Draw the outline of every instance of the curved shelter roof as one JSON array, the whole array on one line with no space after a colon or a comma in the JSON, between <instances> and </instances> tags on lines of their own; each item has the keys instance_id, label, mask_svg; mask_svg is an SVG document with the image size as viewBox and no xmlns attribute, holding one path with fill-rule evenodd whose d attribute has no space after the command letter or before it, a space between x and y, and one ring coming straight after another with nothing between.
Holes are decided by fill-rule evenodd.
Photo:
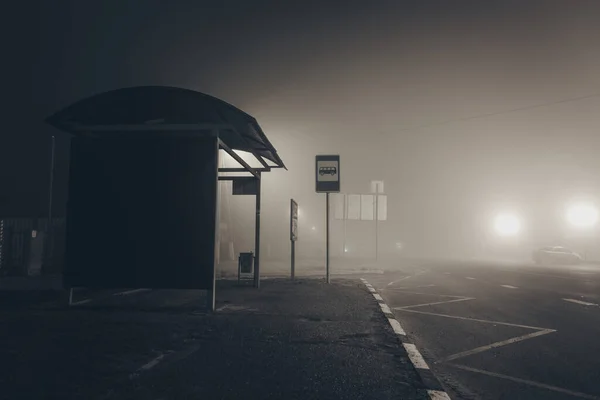
<instances>
[{"instance_id":1,"label":"curved shelter roof","mask_svg":"<svg viewBox=\"0 0 600 400\"><path fill-rule=\"evenodd\" d=\"M228 103L214 97L198 92L182 88L162 86L140 86L114 90L92 96L76 102L47 118L46 122L59 129L75 135L113 136L127 134L153 135L170 133L175 134L214 135L217 130L221 141L231 149L246 151L271 162L273 167L286 167L277 152L264 133L255 118Z\"/></svg>"}]
</instances>

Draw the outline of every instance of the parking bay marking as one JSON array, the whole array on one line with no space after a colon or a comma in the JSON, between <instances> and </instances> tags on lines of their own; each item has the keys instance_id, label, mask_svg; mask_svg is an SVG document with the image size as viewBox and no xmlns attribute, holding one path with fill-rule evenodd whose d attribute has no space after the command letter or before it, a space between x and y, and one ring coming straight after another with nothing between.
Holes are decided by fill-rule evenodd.
<instances>
[{"instance_id":1,"label":"parking bay marking","mask_svg":"<svg viewBox=\"0 0 600 400\"><path fill-rule=\"evenodd\" d=\"M465 366L463 365L449 363L445 365L447 365L463 370L471 372L478 373L523 384L553 391L570 395L570 396L577 397L590 400L600 400L600 397L587 394L557 387L534 381L523 379L501 374Z\"/></svg>"},{"instance_id":2,"label":"parking bay marking","mask_svg":"<svg viewBox=\"0 0 600 400\"><path fill-rule=\"evenodd\" d=\"M497 325L509 326L536 330L535 332L482 346L466 351L454 354L435 362L472 372L486 375L552 391L562 393L581 398L595 400L600 400L600 397L595 396L537 382L500 374L447 362L495 348L500 347L530 339L555 332L557 331L553 329L496 321L486 320L415 310L416 307L422 307L435 304L440 304L471 300L475 299L466 297L442 295L448 297L453 297L453 299L448 301L410 305L402 307L394 307L395 310L462 320L466 320ZM403 291L401 292L426 295L433 295L430 293L420 293ZM563 299L567 301L575 299ZM581 301L574 301L579 304Z\"/></svg>"},{"instance_id":3,"label":"parking bay marking","mask_svg":"<svg viewBox=\"0 0 600 400\"><path fill-rule=\"evenodd\" d=\"M593 306L597 307L599 306L598 304L582 301L580 300L563 298L563 300L577 304L588 306Z\"/></svg>"}]
</instances>

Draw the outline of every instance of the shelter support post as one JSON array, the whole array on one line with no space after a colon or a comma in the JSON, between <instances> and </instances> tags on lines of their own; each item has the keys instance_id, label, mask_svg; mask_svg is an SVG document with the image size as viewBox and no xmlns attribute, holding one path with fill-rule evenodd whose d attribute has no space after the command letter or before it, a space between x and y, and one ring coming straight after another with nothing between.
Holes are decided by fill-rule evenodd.
<instances>
[{"instance_id":1,"label":"shelter support post","mask_svg":"<svg viewBox=\"0 0 600 400\"><path fill-rule=\"evenodd\" d=\"M261 174L258 170L256 178L257 180L256 203L256 209L255 232L255 249L254 272L254 287L259 289L260 285L260 233L261 199Z\"/></svg>"}]
</instances>

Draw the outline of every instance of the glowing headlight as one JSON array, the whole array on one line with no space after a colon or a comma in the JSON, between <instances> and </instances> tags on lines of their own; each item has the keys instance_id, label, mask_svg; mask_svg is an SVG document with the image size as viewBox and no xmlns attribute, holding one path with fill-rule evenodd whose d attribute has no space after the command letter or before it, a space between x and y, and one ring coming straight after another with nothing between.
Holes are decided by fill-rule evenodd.
<instances>
[{"instance_id":1,"label":"glowing headlight","mask_svg":"<svg viewBox=\"0 0 600 400\"><path fill-rule=\"evenodd\" d=\"M570 206L567 211L567 220L573 225L579 227L589 227L593 226L597 223L599 215L598 210L595 206L589 203L575 203Z\"/></svg>"},{"instance_id":2,"label":"glowing headlight","mask_svg":"<svg viewBox=\"0 0 600 400\"><path fill-rule=\"evenodd\" d=\"M521 224L519 220L515 215L507 214L501 214L496 217L494 221L494 226L496 233L502 236L514 236L518 234L521 228Z\"/></svg>"}]
</instances>

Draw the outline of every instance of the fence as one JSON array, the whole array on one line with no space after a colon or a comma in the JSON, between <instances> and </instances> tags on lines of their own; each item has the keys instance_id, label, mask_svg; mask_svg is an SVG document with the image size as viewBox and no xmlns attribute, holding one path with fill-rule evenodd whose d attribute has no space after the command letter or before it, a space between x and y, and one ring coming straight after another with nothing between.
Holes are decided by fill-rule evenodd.
<instances>
[{"instance_id":1,"label":"fence","mask_svg":"<svg viewBox=\"0 0 600 400\"><path fill-rule=\"evenodd\" d=\"M62 270L64 260L65 238L65 218L53 218L50 225L47 218L0 218L0 276L24 276L39 272L46 275L59 274Z\"/></svg>"}]
</instances>

